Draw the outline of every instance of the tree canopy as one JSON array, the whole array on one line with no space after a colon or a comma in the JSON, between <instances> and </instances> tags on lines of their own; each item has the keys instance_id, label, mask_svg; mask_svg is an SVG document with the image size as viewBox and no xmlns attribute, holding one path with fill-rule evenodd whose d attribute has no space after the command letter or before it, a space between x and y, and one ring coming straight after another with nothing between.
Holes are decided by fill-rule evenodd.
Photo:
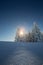
<instances>
[{"instance_id":1,"label":"tree canopy","mask_svg":"<svg viewBox=\"0 0 43 65\"><path fill-rule=\"evenodd\" d=\"M34 42L43 41L43 35L40 30L39 26L35 23L33 23L33 27L31 32L29 32L22 37L20 37L18 32L19 32L20 29L18 28L16 32L15 41L21 41L30 42Z\"/></svg>"}]
</instances>

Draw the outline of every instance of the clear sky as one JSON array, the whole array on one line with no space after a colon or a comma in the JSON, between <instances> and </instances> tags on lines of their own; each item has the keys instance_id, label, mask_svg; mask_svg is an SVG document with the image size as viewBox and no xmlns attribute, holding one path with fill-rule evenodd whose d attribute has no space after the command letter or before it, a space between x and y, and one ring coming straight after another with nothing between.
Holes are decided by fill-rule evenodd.
<instances>
[{"instance_id":1,"label":"clear sky","mask_svg":"<svg viewBox=\"0 0 43 65\"><path fill-rule=\"evenodd\" d=\"M43 30L43 0L0 0L0 41L13 41L15 36L17 27L20 26L21 27L22 25L25 29L26 28L27 31L30 31L32 27L33 22L37 22L39 25L42 32Z\"/></svg>"}]
</instances>

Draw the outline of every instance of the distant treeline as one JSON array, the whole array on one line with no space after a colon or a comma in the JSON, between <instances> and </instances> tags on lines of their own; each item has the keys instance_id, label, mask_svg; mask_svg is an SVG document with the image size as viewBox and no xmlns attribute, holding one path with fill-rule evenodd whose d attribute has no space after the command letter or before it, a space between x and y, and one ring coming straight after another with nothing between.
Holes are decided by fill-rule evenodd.
<instances>
[{"instance_id":1,"label":"distant treeline","mask_svg":"<svg viewBox=\"0 0 43 65\"><path fill-rule=\"evenodd\" d=\"M17 41L29 42L34 42L43 41L43 34L40 30L39 26L35 23L34 22L33 27L31 32L29 32L22 37L19 36L18 31L16 32L15 41L16 41L19 42Z\"/></svg>"}]
</instances>

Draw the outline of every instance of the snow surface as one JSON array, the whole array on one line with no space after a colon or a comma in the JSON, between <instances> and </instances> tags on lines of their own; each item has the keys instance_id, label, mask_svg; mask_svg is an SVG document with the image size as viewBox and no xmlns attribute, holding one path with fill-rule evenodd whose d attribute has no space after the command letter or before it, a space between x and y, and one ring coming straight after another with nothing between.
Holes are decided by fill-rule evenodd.
<instances>
[{"instance_id":1,"label":"snow surface","mask_svg":"<svg viewBox=\"0 0 43 65\"><path fill-rule=\"evenodd\" d=\"M12 42L0 42L0 53L1 51L0 56L0 62L1 60L0 65L42 65L43 63L43 43L38 43L40 42L34 43L30 42L32 43L25 43L21 42L20 44L20 42L16 43Z\"/></svg>"}]
</instances>

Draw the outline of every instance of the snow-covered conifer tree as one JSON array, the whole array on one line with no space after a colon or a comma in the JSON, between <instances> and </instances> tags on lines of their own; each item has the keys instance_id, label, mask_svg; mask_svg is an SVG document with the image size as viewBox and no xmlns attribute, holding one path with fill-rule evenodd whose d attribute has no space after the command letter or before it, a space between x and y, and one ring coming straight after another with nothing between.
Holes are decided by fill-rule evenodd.
<instances>
[{"instance_id":1,"label":"snow-covered conifer tree","mask_svg":"<svg viewBox=\"0 0 43 65\"><path fill-rule=\"evenodd\" d=\"M36 23L33 24L32 35L32 40L35 41L41 41L41 33L39 27Z\"/></svg>"}]
</instances>

